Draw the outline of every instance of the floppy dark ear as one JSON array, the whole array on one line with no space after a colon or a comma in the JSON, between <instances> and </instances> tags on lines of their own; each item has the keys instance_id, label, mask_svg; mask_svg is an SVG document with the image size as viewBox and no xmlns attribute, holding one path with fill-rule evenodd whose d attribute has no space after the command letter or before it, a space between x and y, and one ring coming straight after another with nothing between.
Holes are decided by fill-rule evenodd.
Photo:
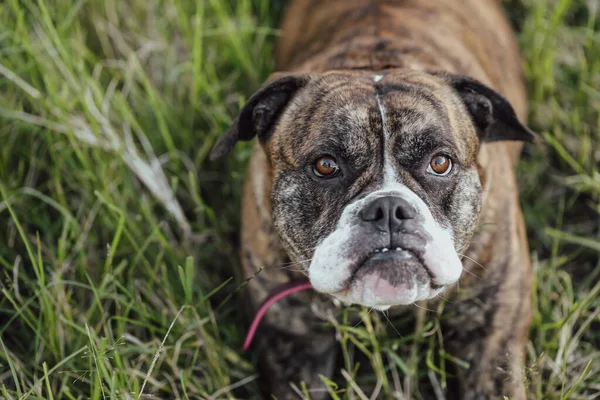
<instances>
[{"instance_id":1,"label":"floppy dark ear","mask_svg":"<svg viewBox=\"0 0 600 400\"><path fill-rule=\"evenodd\" d=\"M305 75L292 75L281 73L274 73L246 103L228 130L220 136L210 154L210 159L215 160L228 154L239 140L248 141L258 136L261 141L266 141L273 126L290 100L299 89L308 83L309 77Z\"/></svg>"},{"instance_id":2,"label":"floppy dark ear","mask_svg":"<svg viewBox=\"0 0 600 400\"><path fill-rule=\"evenodd\" d=\"M477 128L480 139L487 142L508 140L527 141L533 141L537 136L534 132L519 122L514 110L508 101L500 94L483 84L469 77L445 73L436 74L444 79L458 92L472 117L474 123Z\"/></svg>"}]
</instances>

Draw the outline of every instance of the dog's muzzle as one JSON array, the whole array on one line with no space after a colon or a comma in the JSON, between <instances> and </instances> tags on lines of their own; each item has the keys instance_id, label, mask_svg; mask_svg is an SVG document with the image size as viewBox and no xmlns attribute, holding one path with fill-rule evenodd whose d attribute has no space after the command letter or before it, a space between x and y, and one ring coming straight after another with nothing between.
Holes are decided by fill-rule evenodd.
<instances>
[{"instance_id":1,"label":"dog's muzzle","mask_svg":"<svg viewBox=\"0 0 600 400\"><path fill-rule=\"evenodd\" d=\"M440 293L445 286L455 283L460 277L462 266L453 246L451 233L436 223L424 202L405 186L400 190L375 192L347 207L334 231L317 247L309 269L309 277L314 288L318 291L331 294L345 302L380 308L386 308L392 305L409 304L432 297Z\"/></svg>"}]
</instances>

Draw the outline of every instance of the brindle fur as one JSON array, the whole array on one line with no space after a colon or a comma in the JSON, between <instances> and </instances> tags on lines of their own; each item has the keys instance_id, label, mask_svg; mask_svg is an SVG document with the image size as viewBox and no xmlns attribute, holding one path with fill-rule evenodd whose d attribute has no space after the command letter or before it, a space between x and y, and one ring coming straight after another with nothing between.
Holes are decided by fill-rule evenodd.
<instances>
[{"instance_id":1,"label":"brindle fur","mask_svg":"<svg viewBox=\"0 0 600 400\"><path fill-rule=\"evenodd\" d=\"M427 108L443 105L450 121L439 121L453 136L471 131L473 127L461 126L459 109L447 105L453 101L435 79L419 73L410 79L410 72L397 74L395 70L442 71L473 77L501 93L510 101L521 121L525 119L527 112L519 54L514 37L497 0L351 0L337 1L293 0L285 13L276 53L276 69L301 74L322 74L322 82L299 95L312 98L293 100L293 104L314 104L313 110L301 109L284 115L278 126L286 127L285 135L274 135L256 146L249 164L244 192L241 239L244 276L253 277L260 267L266 269L249 282L246 299L249 313L253 313L275 287L291 280L302 279L317 239L330 232L339 215L331 214L341 206L319 209L319 198L311 199L311 189L307 186L283 196L277 193L283 166L296 166L315 149L311 147L325 125L350 124L356 128L353 144L356 169L362 171L344 195L330 201L343 203L376 182L372 180L382 162L358 155L381 154L371 147L379 145L368 137L382 129L374 98L375 90L388 97L388 101L407 113L427 113ZM473 158L481 183L481 190L448 190L436 213L442 218L456 218L449 222L465 234L462 238L465 269L473 272L463 276L459 298L446 305L447 321L443 331L451 352L470 363L469 370L460 372L460 395L447 392L447 398L478 399L524 399L526 395L522 377L525 343L530 322L532 273L515 180L514 167L521 149L518 142L479 143L475 138L457 141L466 159ZM260 353L262 370L270 391L280 398L296 398L289 384L304 381L311 388L320 388L319 374L332 375L336 344L331 333L323 329L320 323L332 305L325 296L304 292L275 304L269 312L256 339L255 350ZM291 221L277 232L271 211L281 203L318 208L312 213L302 212L296 216L314 215L315 221ZM418 138L409 135L397 143L399 159L408 160ZM470 204L481 203L481 213L476 220L477 210L461 209L451 200L458 196L474 196ZM314 113L324 102L330 102L330 111L338 104L347 105L339 113L327 116ZM419 91L433 93L435 102L412 103L410 94ZM372 101L372 107L362 114L352 113L352 103ZM401 127L406 122L407 116L398 111L388 122ZM294 224L313 227L312 237L288 227ZM379 73L385 76L379 85L373 85L372 76ZM406 172L406 180L413 190L419 187ZM407 95L406 79L415 89ZM426 197L431 194L421 189L415 192ZM477 226L471 239L472 224L477 220ZM313 398L322 397L315 391Z\"/></svg>"}]
</instances>

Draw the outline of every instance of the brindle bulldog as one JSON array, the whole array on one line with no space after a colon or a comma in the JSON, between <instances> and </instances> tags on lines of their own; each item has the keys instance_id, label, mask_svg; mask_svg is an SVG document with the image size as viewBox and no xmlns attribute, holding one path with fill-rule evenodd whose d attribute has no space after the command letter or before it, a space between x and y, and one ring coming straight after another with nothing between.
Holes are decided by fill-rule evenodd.
<instances>
[{"instance_id":1,"label":"brindle bulldog","mask_svg":"<svg viewBox=\"0 0 600 400\"><path fill-rule=\"evenodd\" d=\"M446 393L448 398L479 399L526 398L522 374L531 310L532 272L514 173L523 141L531 140L535 135L523 125L527 112L520 57L514 35L497 0L294 0L287 8L276 53L277 72L250 98L231 127L216 143L211 158L224 157L238 141L259 138L248 167L244 196L241 240L243 273L249 280L246 302L253 313L278 285L308 278L315 291L299 293L272 306L254 348L260 353L260 367L272 393L279 398L294 398L291 383L305 382L310 389L322 387L318 375L332 376L337 348L333 332L322 328L322 314L338 300L382 310L423 300L437 301L440 293L449 293L460 280L461 294L444 308L449 317L442 328L451 352L469 363L469 369L459 372L460 393Z\"/></svg>"}]
</instances>

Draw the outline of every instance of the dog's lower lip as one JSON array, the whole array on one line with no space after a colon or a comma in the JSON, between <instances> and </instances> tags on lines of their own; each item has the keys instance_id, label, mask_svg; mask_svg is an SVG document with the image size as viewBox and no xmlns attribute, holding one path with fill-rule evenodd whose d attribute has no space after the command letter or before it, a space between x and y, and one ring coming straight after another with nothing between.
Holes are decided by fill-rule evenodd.
<instances>
[{"instance_id":1,"label":"dog's lower lip","mask_svg":"<svg viewBox=\"0 0 600 400\"><path fill-rule=\"evenodd\" d=\"M391 258L395 257L400 252L405 253L417 259L421 262L422 266L430 277L430 283L431 289L436 290L442 289L444 285L439 285L434 282L434 277L428 267L423 263L421 259L417 254L410 250L401 248L379 248L374 250L370 253L359 263L345 283L345 287L348 288L355 280L357 274L366 263L370 260L374 258L378 258L382 259Z\"/></svg>"},{"instance_id":2,"label":"dog's lower lip","mask_svg":"<svg viewBox=\"0 0 600 400\"><path fill-rule=\"evenodd\" d=\"M397 256L399 252L404 252L412 257L418 258L414 253L408 250L399 248L394 248L391 252L389 248L378 248L369 253L365 256L363 260L356 264L357 265L352 272L351 276L347 280L345 283L346 287L349 287L355 280L357 274L370 259L377 258L383 259L392 258Z\"/></svg>"}]
</instances>

